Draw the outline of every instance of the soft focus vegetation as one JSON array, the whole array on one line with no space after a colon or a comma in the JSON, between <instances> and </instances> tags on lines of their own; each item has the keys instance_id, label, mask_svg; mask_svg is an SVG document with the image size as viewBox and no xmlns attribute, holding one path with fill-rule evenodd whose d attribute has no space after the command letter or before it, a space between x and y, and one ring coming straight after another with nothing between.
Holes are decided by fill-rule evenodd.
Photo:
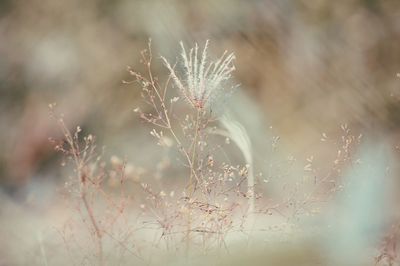
<instances>
[{"instance_id":1,"label":"soft focus vegetation","mask_svg":"<svg viewBox=\"0 0 400 266\"><path fill-rule=\"evenodd\" d=\"M227 1L129 1L125 0L53 1L18 1L3 0L0 6L0 265L323 265L398 265L399 218L398 201L400 98L400 2L394 0L316 1Z\"/></svg>"}]
</instances>

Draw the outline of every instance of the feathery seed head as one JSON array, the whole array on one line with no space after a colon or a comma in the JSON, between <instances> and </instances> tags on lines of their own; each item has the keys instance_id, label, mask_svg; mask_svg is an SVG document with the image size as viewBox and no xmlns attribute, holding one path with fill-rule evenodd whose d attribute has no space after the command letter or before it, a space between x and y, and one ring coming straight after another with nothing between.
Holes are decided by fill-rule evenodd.
<instances>
[{"instance_id":1,"label":"feathery seed head","mask_svg":"<svg viewBox=\"0 0 400 266\"><path fill-rule=\"evenodd\" d=\"M180 43L182 51L181 55L183 62L183 67L185 75L179 77L166 59L162 57L162 59L167 67L174 82L186 100L196 109L202 109L207 106L209 106L213 99L221 92L225 90L224 86L226 82L231 77L231 73L235 70L235 66L233 64L235 57L233 53L227 54L226 50L217 61L213 61L207 62L207 50L209 41L208 39L200 56L198 44L196 42L195 47L190 49L188 53L186 51L182 42Z\"/></svg>"}]
</instances>

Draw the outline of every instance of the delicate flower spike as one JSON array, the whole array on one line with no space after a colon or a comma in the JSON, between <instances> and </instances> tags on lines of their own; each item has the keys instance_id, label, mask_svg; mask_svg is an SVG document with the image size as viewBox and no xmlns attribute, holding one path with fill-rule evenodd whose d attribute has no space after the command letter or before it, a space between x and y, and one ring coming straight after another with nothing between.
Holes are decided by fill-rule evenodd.
<instances>
[{"instance_id":1,"label":"delicate flower spike","mask_svg":"<svg viewBox=\"0 0 400 266\"><path fill-rule=\"evenodd\" d=\"M207 62L207 50L209 41L207 40L200 57L199 48L197 44L187 52L182 42L180 43L182 51L181 55L183 62L183 67L185 74L183 77L179 77L173 68L163 56L162 59L169 71L172 79L186 100L196 109L202 109L205 107L210 105L212 100L221 92L225 90L223 83L230 79L232 73L235 69L233 62L236 59L233 53L229 54L225 51L221 57L216 61Z\"/></svg>"}]
</instances>

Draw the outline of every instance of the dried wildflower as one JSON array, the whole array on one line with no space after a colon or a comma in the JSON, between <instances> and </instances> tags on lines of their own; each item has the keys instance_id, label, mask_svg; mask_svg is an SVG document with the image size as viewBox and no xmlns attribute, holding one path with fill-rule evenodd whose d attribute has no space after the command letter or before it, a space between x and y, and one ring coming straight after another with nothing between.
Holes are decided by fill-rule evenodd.
<instances>
[{"instance_id":1,"label":"dried wildflower","mask_svg":"<svg viewBox=\"0 0 400 266\"><path fill-rule=\"evenodd\" d=\"M227 51L216 61L207 62L207 55L208 41L207 41L202 52L201 57L199 57L199 48L197 44L187 53L182 42L181 43L182 52L181 56L183 60L183 66L185 73L184 77L179 77L173 68L163 56L162 58L166 66L170 72L171 77L185 99L196 109L202 109L207 106L209 106L213 99L215 99L219 93L225 90L224 86L226 82L231 77L231 73L235 70L235 66L232 64L235 57L233 53L227 54Z\"/></svg>"}]
</instances>

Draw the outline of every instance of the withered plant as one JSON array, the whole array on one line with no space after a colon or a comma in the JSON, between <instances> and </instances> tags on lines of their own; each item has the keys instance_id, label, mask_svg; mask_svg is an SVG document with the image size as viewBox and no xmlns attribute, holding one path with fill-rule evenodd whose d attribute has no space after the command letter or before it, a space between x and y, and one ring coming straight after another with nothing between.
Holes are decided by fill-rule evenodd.
<instances>
[{"instance_id":1,"label":"withered plant","mask_svg":"<svg viewBox=\"0 0 400 266\"><path fill-rule=\"evenodd\" d=\"M160 225L163 229L163 237L169 240L171 235L182 235L188 251L192 243L199 239L204 249L213 246L216 242L219 247L224 245L224 235L234 228L234 217L237 209L243 211L242 215L254 211L254 181L247 182L252 175L251 156L246 156L251 151L244 151L243 165L232 165L227 161L221 160L223 152L222 144L231 139L236 143L242 151L250 147L241 144L242 139L248 138L244 129L237 131L234 136L228 126L221 126L220 121L226 121L224 125L233 125L234 121L229 121L226 116L219 114L214 111L216 105L221 105L221 97L226 97L234 88L230 82L231 75L235 68L233 64L235 56L226 52L216 61L209 61L207 51L208 41L201 53L197 44L187 52L181 42L182 54L177 64L170 64L166 58L160 57L169 72L165 82L161 83L158 78L153 75L152 64L153 56L150 42L147 50L141 51L142 62L146 70L146 74L139 73L131 68L127 69L141 87L143 101L148 106L134 109L142 119L154 126L150 133L157 140L157 144L161 146L175 146L180 152L183 164L188 172L182 176L186 186L179 191L178 200L171 201L166 199L168 195L164 192L156 195L149 191L148 184L141 184L159 203L154 203L151 212L162 218ZM168 214L160 212L160 202L167 210Z\"/></svg>"},{"instance_id":2,"label":"withered plant","mask_svg":"<svg viewBox=\"0 0 400 266\"><path fill-rule=\"evenodd\" d=\"M181 54L175 64L163 57L159 58L167 71L165 79L161 80L153 72L153 54L150 41L148 48L141 52L141 61L145 70L141 73L131 67L127 68L133 80L124 82L140 90L143 105L134 110L149 128L149 132L158 146L169 154L166 159L154 164L154 169L144 171L115 156L111 157L111 167L103 162L92 135L81 137L81 128L77 127L74 133L69 130L63 119L52 112L64 136L64 141L53 141L57 151L61 151L72 164L74 174L66 184L67 191L96 248L91 257L97 260L97 264L105 265L116 246L121 254L130 254L141 262L152 264L155 251L182 252L187 256L193 252L207 253L212 250L228 249L227 236L236 233L251 238L255 231L264 232L271 228L271 223L263 223L272 215L278 215L284 223L295 223L297 217L304 214L309 215L318 210L318 203L326 201L337 191L344 188L340 178L343 168L356 163L351 155L362 138L353 135L346 124L342 126L343 136L339 141L335 141L323 133L321 141L326 142L333 141L337 145L337 154L329 171L323 175L315 165L314 155L307 158L301 173L293 175L293 184L283 183L284 196L276 200L269 197L265 186L276 181L282 186L282 181L271 164L266 177L256 173L251 141L244 126L233 118L223 104L237 87L231 77L234 70L234 54L225 52L215 61L208 58L208 41L202 50L197 44L187 51L181 42ZM71 240L79 247L79 239L69 230L61 230L65 244L71 246ZM173 182L159 179L172 163L175 168ZM279 169L285 168L285 176L297 159L289 158L283 163L279 162ZM271 142L273 151L277 149L279 137L274 137ZM256 227L256 217L261 221Z\"/></svg>"}]
</instances>

